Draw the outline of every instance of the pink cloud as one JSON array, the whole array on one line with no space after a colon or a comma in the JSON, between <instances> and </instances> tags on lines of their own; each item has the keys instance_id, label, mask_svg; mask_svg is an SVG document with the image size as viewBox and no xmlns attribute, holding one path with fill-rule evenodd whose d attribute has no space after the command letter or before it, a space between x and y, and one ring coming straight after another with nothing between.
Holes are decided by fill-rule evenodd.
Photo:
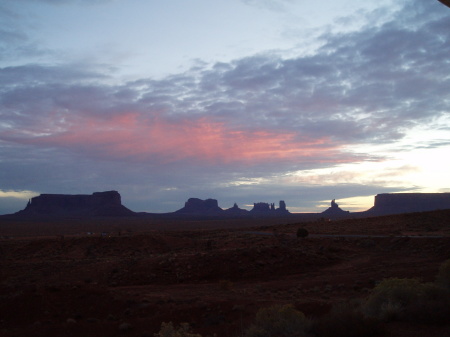
<instances>
[{"instance_id":1,"label":"pink cloud","mask_svg":"<svg viewBox=\"0 0 450 337\"><path fill-rule=\"evenodd\" d=\"M280 130L256 129L232 129L222 122L218 122L209 117L172 119L155 114L145 115L133 112L113 116L108 119L84 115L66 119L62 125L58 121L58 130L65 129L55 133L26 138L16 133L13 138L17 141L42 145L68 148L97 157L138 161L156 160L162 164L183 161L198 161L209 164L227 164L238 163L246 165L256 164L267 161L294 162L302 162L306 161L323 162L349 161L352 159L343 157L338 146L327 138L311 138L299 140L297 133Z\"/></svg>"}]
</instances>

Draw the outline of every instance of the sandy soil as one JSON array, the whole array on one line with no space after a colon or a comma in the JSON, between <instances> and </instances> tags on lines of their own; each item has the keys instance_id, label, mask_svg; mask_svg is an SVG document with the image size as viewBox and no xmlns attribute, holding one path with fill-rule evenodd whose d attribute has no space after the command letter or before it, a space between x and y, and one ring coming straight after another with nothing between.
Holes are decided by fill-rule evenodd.
<instances>
[{"instance_id":1,"label":"sandy soil","mask_svg":"<svg viewBox=\"0 0 450 337\"><path fill-rule=\"evenodd\" d=\"M161 322L189 322L194 331L206 336L215 334L219 337L238 336L249 325L258 309L273 304L291 303L307 315L316 317L326 313L338 301L365 297L380 280L389 277L417 277L424 281L433 281L441 263L450 257L450 210L374 218L302 223L289 223L293 219L213 219L196 221L135 219L75 219L52 221L29 221L0 218L0 336L151 336L159 330ZM450 336L449 326L433 327L410 323L389 323L386 327L388 336ZM297 240L295 233L299 227L305 227L311 234L360 235L365 237L309 237Z\"/></svg>"}]
</instances>

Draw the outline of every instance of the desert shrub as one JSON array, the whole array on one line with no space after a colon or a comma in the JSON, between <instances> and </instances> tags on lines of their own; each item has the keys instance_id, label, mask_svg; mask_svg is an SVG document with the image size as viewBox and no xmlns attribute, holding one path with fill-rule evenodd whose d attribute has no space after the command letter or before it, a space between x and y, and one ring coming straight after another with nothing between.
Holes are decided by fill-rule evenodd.
<instances>
[{"instance_id":1,"label":"desert shrub","mask_svg":"<svg viewBox=\"0 0 450 337\"><path fill-rule=\"evenodd\" d=\"M366 311L370 316L379 318L387 321L394 320L399 320L403 318L407 307L412 303L418 301L419 294L422 290L423 285L418 279L411 279L389 278L391 279L386 279L379 283L373 290L366 303Z\"/></svg>"},{"instance_id":2,"label":"desert shrub","mask_svg":"<svg viewBox=\"0 0 450 337\"><path fill-rule=\"evenodd\" d=\"M381 323L378 319L364 315L359 305L352 303L340 303L333 306L333 307L329 314L325 315L314 322L314 327L313 329L317 337L358 337L362 336L369 337L379 336L383 333L383 329Z\"/></svg>"},{"instance_id":3,"label":"desert shrub","mask_svg":"<svg viewBox=\"0 0 450 337\"><path fill-rule=\"evenodd\" d=\"M296 236L297 234L297 238L304 238L308 236L309 234L309 232L304 228L299 228L297 231Z\"/></svg>"},{"instance_id":4,"label":"desert shrub","mask_svg":"<svg viewBox=\"0 0 450 337\"><path fill-rule=\"evenodd\" d=\"M436 280L436 284L440 286L450 290L450 259L447 260L441 264Z\"/></svg>"},{"instance_id":5,"label":"desert shrub","mask_svg":"<svg viewBox=\"0 0 450 337\"><path fill-rule=\"evenodd\" d=\"M374 288L365 305L365 311L369 316L388 321L394 320L411 321L430 324L446 324L450 315L450 294L449 290L431 283L422 283L416 279L408 279L390 278L383 281Z\"/></svg>"},{"instance_id":6,"label":"desert shrub","mask_svg":"<svg viewBox=\"0 0 450 337\"><path fill-rule=\"evenodd\" d=\"M370 316L389 321L400 319L409 304L418 300L418 295L422 288L422 284L416 279L410 279L390 278L382 281L374 288L365 305L365 312Z\"/></svg>"},{"instance_id":7,"label":"desert shrub","mask_svg":"<svg viewBox=\"0 0 450 337\"><path fill-rule=\"evenodd\" d=\"M424 283L422 289L419 295L417 301L410 303L405 309L406 320L427 324L441 325L442 324L450 324L450 290L431 283Z\"/></svg>"},{"instance_id":8,"label":"desert shrub","mask_svg":"<svg viewBox=\"0 0 450 337\"><path fill-rule=\"evenodd\" d=\"M291 305L285 305L283 306L278 305L261 309L257 312L255 322L244 334L245 337L299 337L308 336L311 325L310 320L306 318L304 314L296 309Z\"/></svg>"},{"instance_id":9,"label":"desert shrub","mask_svg":"<svg viewBox=\"0 0 450 337\"><path fill-rule=\"evenodd\" d=\"M190 331L190 327L188 323L182 323L177 327L174 326L172 322L168 322L168 323L163 322L161 325L160 331L153 336L157 337L203 337L199 334L195 334Z\"/></svg>"}]
</instances>

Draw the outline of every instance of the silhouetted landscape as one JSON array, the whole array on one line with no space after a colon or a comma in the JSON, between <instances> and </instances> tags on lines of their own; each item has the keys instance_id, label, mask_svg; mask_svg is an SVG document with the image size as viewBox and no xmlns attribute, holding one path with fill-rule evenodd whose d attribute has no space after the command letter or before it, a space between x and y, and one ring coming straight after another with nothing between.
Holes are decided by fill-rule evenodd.
<instances>
[{"instance_id":1,"label":"silhouetted landscape","mask_svg":"<svg viewBox=\"0 0 450 337\"><path fill-rule=\"evenodd\" d=\"M272 328L261 324L261 317L265 315L284 324L278 327L281 335L292 325L301 336L448 336L449 328L450 209L445 208L449 194L382 194L376 196L374 207L367 211L355 214L341 210L334 199L326 211L314 214L291 214L283 200L279 204L258 202L250 212L236 206L222 210L215 199L189 199L181 209L169 214L136 213L123 206L119 192L111 191L84 195L43 195L33 198L24 209L13 215L0 217L1 240L0 331L2 336L151 336L178 331L183 336L259 336L256 331ZM375 214L399 212L379 217Z\"/></svg>"},{"instance_id":2,"label":"silhouetted landscape","mask_svg":"<svg viewBox=\"0 0 450 337\"><path fill-rule=\"evenodd\" d=\"M280 200L278 208L275 207L275 203L257 202L250 211L239 208L237 204L230 208L225 210L219 207L217 200L213 199L202 200L198 198L189 198L182 209L169 213L163 213L159 214L142 212L134 212L122 205L120 194L116 191L108 191L104 192L96 192L90 195L42 194L31 199L24 209L12 215L23 217L70 217L77 216L81 217L116 216L145 216L149 217L154 216L197 216L234 217L238 216L265 217L293 216L304 219L322 217L331 219L375 216L446 209L450 209L450 193L409 193L379 194L375 196L374 206L367 211L350 213L341 209L334 199L331 202L331 206L326 210L320 213L290 213L284 200Z\"/></svg>"},{"instance_id":3,"label":"silhouetted landscape","mask_svg":"<svg viewBox=\"0 0 450 337\"><path fill-rule=\"evenodd\" d=\"M450 151L450 0L366 1L351 0L319 1L262 0L198 1L29 0L0 1L0 337L450 337L450 162L447 158Z\"/></svg>"}]
</instances>

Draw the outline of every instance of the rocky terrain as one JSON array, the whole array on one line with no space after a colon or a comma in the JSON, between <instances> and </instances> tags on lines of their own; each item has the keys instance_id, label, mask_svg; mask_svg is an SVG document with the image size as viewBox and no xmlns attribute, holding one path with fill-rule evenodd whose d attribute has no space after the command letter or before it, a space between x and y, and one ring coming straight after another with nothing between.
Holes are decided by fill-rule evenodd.
<instances>
[{"instance_id":1,"label":"rocky terrain","mask_svg":"<svg viewBox=\"0 0 450 337\"><path fill-rule=\"evenodd\" d=\"M341 301L365 298L379 281L389 277L418 278L425 282L433 281L442 262L450 258L450 210L335 221L290 222L290 218L218 219L189 219L95 218L36 221L4 217L0 219L0 276L0 336L151 336L158 331L162 322L188 322L194 331L205 336L240 336L253 320L258 309L275 304L292 304L309 317L320 317L328 312L333 305ZM427 325L410 322L391 322L385 324L386 336L449 336L449 325ZM296 237L297 228L306 228L311 234L302 240Z\"/></svg>"}]
</instances>

